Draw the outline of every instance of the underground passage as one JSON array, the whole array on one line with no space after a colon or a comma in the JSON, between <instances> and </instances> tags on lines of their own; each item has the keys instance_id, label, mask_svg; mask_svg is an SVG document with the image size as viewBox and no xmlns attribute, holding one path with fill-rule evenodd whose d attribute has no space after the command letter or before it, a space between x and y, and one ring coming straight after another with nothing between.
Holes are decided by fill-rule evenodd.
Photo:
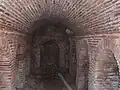
<instances>
[{"instance_id":1,"label":"underground passage","mask_svg":"<svg viewBox=\"0 0 120 90\"><path fill-rule=\"evenodd\" d=\"M0 0L0 90L120 90L120 28L120 0Z\"/></svg>"}]
</instances>

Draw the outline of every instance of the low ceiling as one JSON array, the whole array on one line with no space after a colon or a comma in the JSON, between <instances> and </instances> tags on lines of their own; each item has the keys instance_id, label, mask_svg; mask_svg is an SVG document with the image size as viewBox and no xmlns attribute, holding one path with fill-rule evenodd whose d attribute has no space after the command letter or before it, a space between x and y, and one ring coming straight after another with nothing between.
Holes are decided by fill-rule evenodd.
<instances>
[{"instance_id":1,"label":"low ceiling","mask_svg":"<svg viewBox=\"0 0 120 90\"><path fill-rule=\"evenodd\" d=\"M15 30L19 32L28 33L26 32L31 32L40 26L44 25L48 23L48 21L50 21L49 23L61 23L72 30L73 30L76 35L94 34L101 33L109 32L118 31L117 27L118 29L119 24L114 24L109 22L116 21L114 20L118 19L115 23L120 21L120 17L119 17L116 12L119 8L117 7L120 6L120 0L0 0L0 28L3 30L9 29L10 30Z\"/></svg>"}]
</instances>

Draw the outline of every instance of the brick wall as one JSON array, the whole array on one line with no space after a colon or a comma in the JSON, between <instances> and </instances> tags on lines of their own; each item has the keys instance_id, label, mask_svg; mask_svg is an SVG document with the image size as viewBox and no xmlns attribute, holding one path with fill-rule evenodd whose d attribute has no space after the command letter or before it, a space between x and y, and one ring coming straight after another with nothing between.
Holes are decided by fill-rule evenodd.
<instances>
[{"instance_id":1,"label":"brick wall","mask_svg":"<svg viewBox=\"0 0 120 90\"><path fill-rule=\"evenodd\" d=\"M95 72L96 56L101 50L106 49L110 49L113 53L117 62L119 69L119 73L120 71L120 57L119 52L120 52L119 48L120 44L119 34L120 28L120 0L1 0L0 3L0 36L1 56L0 65L1 69L0 71L0 75L4 77L2 81L0 86L3 90L8 88L14 90L11 86L10 84L15 85L14 79L15 81L16 77L16 72L18 71L17 67L15 64L16 63L21 66L17 66L21 68L25 67L19 63L24 61L17 62L19 61L15 58L17 58L21 60L25 58L23 54L20 54L22 55L16 57L16 54L18 50L17 46L19 42L24 45L21 41L24 41L23 37L27 34L31 32L40 26L49 22L41 22L41 20L47 19L55 23L61 23L72 29L76 37L75 39L78 40L76 44L77 48L76 49L78 53L81 46L81 44L77 43L82 41L80 40L85 40L87 45L88 50L89 62L89 90L94 90L94 86L95 80L94 76ZM80 68L76 69L79 75L79 70ZM32 54L28 55L29 60L31 55ZM49 39L53 39L53 37L49 37ZM77 60L78 61L81 59L78 57ZM18 39L18 37L23 38L23 39ZM78 87L82 89L83 86ZM64 52L64 48L63 50L60 52ZM24 50L26 47L23 46ZM22 79L19 80L23 80L23 77ZM78 55L76 55L79 56L79 52ZM63 59L63 57L60 58ZM83 37L80 36L82 35Z\"/></svg>"},{"instance_id":2,"label":"brick wall","mask_svg":"<svg viewBox=\"0 0 120 90\"><path fill-rule=\"evenodd\" d=\"M120 72L120 68L119 65L120 67L119 53L118 55L120 42L118 41L120 40L119 36L120 38L119 34L108 34L104 35L102 34L100 35L90 35L83 37L76 37L77 40L78 38L78 43L82 42L84 39L87 43L88 47L89 63L89 74L87 75L89 75L88 79L89 77L89 82L88 87L89 85L89 90L98 90L96 89L95 88L95 84L97 80L95 80L96 74L95 76L96 72L95 70L96 66L96 62L97 64L96 59L97 55L100 56L99 53L99 52L103 52L103 49L109 49L113 52L115 59L116 60L112 59L116 64L115 67L116 65L118 69L119 67L118 72ZM82 45L78 45L78 47L76 48L78 51L79 46L80 46ZM77 58L77 62L78 61L81 59ZM107 90L111 89L109 87L108 86ZM104 55L102 55L101 58L103 58L102 56ZM105 87L101 88L103 87L100 88L102 89ZM78 52L77 55L79 55ZM109 56L111 57L110 54ZM106 60L107 62L107 57ZM111 85L112 87L112 82ZM112 71L111 72L112 74ZM118 82L119 84L119 81Z\"/></svg>"},{"instance_id":3,"label":"brick wall","mask_svg":"<svg viewBox=\"0 0 120 90\"><path fill-rule=\"evenodd\" d=\"M1 81L0 88L2 90L13 90L15 89L17 74L16 70L17 72L17 66L16 68L18 60L17 58L18 46L18 42L20 43L19 37L21 38L25 37L23 36L10 33L2 32L0 34L0 42L1 42L0 46L1 50L1 54L0 57L1 55L0 65L1 69L0 70L1 78L0 83Z\"/></svg>"}]
</instances>

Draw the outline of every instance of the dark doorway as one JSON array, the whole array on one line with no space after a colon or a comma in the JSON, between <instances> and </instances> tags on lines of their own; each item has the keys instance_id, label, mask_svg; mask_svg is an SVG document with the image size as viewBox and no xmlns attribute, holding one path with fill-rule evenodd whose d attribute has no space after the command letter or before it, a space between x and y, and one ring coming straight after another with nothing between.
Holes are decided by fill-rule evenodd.
<instances>
[{"instance_id":1,"label":"dark doorway","mask_svg":"<svg viewBox=\"0 0 120 90\"><path fill-rule=\"evenodd\" d=\"M41 60L40 67L42 71L42 78L45 79L52 79L56 77L57 75L58 70L59 72L59 48L55 42L53 41L48 41L42 44L43 46L43 48L41 50Z\"/></svg>"}]
</instances>

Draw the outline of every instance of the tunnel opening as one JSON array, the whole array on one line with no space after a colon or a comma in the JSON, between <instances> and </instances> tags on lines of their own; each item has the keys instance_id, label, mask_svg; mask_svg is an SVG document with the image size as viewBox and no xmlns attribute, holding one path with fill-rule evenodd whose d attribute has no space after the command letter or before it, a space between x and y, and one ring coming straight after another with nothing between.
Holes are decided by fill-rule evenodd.
<instances>
[{"instance_id":1,"label":"tunnel opening","mask_svg":"<svg viewBox=\"0 0 120 90\"><path fill-rule=\"evenodd\" d=\"M74 90L102 90L106 89L107 90L111 89L120 90L120 85L118 77L119 77L118 73L120 73L120 54L119 56L120 48L120 4L120 0L0 0L0 90L34 90L45 89L50 90L51 85L52 86L51 90L66 89L64 87L65 84L71 89L65 82L65 79L72 87L72 83L77 89ZM48 62L41 65L41 61L46 61L41 58L43 53L41 50L48 47L52 45L47 43L43 45L43 43L54 41L58 45L59 49L59 73L58 75L64 83L64 85L57 78L58 81L48 83L48 81L42 82L41 77L41 72L40 70L42 65L48 67ZM109 49L115 54L111 57L110 52L107 56L103 51L99 59L99 51L105 49ZM117 64L116 64L113 60L117 60ZM56 64L52 65L56 67ZM111 74L115 74L112 77ZM105 77L108 80L104 80ZM101 73L103 75L101 78ZM98 54L98 57L95 56Z\"/></svg>"},{"instance_id":2,"label":"tunnel opening","mask_svg":"<svg viewBox=\"0 0 120 90\"><path fill-rule=\"evenodd\" d=\"M41 52L41 57L40 68L42 72L42 78L45 79L49 79L47 80L52 79L56 77L58 72L59 72L59 48L57 44L53 41L48 41L42 44L43 45L43 49L42 47L40 54Z\"/></svg>"},{"instance_id":3,"label":"tunnel opening","mask_svg":"<svg viewBox=\"0 0 120 90\"><path fill-rule=\"evenodd\" d=\"M55 90L58 88L61 90L64 88L65 90L66 88L66 87L61 79L58 74L61 74L66 82L68 82L70 86L74 87L75 89L76 81L76 66L75 59L76 55L75 53L76 51L75 44L72 40L71 37L73 34L73 32L71 30L67 29L63 26L55 24L47 24L38 28L31 34L32 40L30 41L31 43L31 58L29 63L30 65L29 70L30 68L30 71L28 75L26 81L28 81L31 79L31 82L37 82L36 86L36 87L40 89L43 86L45 90ZM29 82L27 82L24 88L28 87ZM56 86L52 86L55 84L56 84ZM39 87L37 85L39 84ZM73 61L74 58L74 63ZM41 87L41 83L42 85Z\"/></svg>"}]
</instances>

